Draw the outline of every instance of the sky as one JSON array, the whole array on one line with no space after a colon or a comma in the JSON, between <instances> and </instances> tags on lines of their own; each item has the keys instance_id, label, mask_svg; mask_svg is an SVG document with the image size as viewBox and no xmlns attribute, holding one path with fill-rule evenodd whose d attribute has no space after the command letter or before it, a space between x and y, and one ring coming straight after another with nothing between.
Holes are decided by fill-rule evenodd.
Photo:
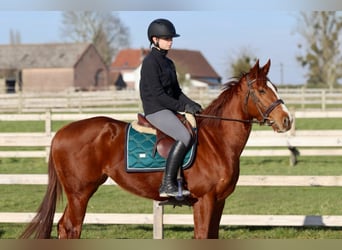
<instances>
[{"instance_id":1,"label":"sky","mask_svg":"<svg viewBox=\"0 0 342 250\"><path fill-rule=\"evenodd\" d=\"M305 71L295 59L300 52L297 45L301 42L301 38L297 31L298 22L296 17L300 12L295 10L251 10L233 9L235 10L192 11L115 11L125 26L129 28L131 41L130 48L148 48L149 44L147 37L147 28L151 21L157 18L166 18L173 22L180 37L174 39L173 48L196 50L201 52L220 76L226 81L230 78L229 65L243 50L247 50L259 59L261 66L271 59L270 79L277 85L284 84L305 84ZM10 30L20 33L21 43L43 43L64 42L68 40L61 35L62 23L62 11L32 10L16 11L0 10L0 44L8 44L10 39Z\"/></svg>"}]
</instances>

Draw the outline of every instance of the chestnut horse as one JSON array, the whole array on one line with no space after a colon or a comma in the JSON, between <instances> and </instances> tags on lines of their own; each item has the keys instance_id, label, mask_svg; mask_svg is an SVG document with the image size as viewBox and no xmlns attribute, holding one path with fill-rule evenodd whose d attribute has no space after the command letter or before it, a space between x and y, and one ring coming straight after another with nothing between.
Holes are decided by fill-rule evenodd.
<instances>
[{"instance_id":1,"label":"chestnut horse","mask_svg":"<svg viewBox=\"0 0 342 250\"><path fill-rule=\"evenodd\" d=\"M267 76L270 66L270 59L263 67L259 67L259 61L246 73L226 84L221 94L196 117L198 132L197 154L191 167L184 170L184 177L188 188L191 193L194 221L194 238L198 239L213 238L219 238L219 225L226 198L233 192L239 177L239 159L250 134L253 122L269 125L277 132L284 132L290 130L292 119L282 100L278 96L276 87L272 84ZM107 117L95 117L70 123L57 132L52 141L48 169L48 184L46 193L36 215L21 236L21 238L50 238L55 210L57 201L63 190L68 201L63 214L58 223L58 238L80 238L88 201L98 188L109 177L124 189L136 195L155 200L162 201L166 198L159 197L159 187L162 180L163 172L141 173L127 173L125 166L125 150L126 130L128 123Z\"/></svg>"}]
</instances>

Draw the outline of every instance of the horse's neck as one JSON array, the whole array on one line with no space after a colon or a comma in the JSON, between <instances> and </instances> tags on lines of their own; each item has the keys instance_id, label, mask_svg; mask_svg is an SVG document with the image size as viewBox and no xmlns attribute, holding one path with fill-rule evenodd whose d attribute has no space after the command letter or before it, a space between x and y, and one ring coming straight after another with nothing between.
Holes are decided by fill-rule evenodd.
<instances>
[{"instance_id":1,"label":"horse's neck","mask_svg":"<svg viewBox=\"0 0 342 250\"><path fill-rule=\"evenodd\" d=\"M249 137L252 128L252 124L245 121L250 119L246 113L245 107L244 98L240 97L236 95L229 105L225 109L222 113L222 116L235 119L240 121L221 121L222 132L224 136L230 145L234 144L234 145L243 149Z\"/></svg>"},{"instance_id":2,"label":"horse's neck","mask_svg":"<svg viewBox=\"0 0 342 250\"><path fill-rule=\"evenodd\" d=\"M220 116L227 119L216 120L215 122L210 123L204 123L204 126L199 127L199 133L203 133L203 136L199 136L199 138L205 138L206 142L210 144L214 148L218 146L226 148L229 150L234 149L238 153L242 151L249 137L251 130L251 123L247 123L243 121L250 120L246 110L245 96L247 95L246 90L242 90L229 96L229 103L225 103L222 112Z\"/></svg>"}]
</instances>

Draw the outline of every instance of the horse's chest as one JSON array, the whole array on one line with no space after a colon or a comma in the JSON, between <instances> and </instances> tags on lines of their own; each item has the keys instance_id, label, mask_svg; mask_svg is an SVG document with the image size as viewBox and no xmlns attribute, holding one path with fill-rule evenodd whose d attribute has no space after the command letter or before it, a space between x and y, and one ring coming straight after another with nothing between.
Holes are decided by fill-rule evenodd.
<instances>
[{"instance_id":1,"label":"horse's chest","mask_svg":"<svg viewBox=\"0 0 342 250\"><path fill-rule=\"evenodd\" d=\"M234 190L236 185L236 180L221 178L217 184L216 187L216 195L219 200L227 198Z\"/></svg>"},{"instance_id":2,"label":"horse's chest","mask_svg":"<svg viewBox=\"0 0 342 250\"><path fill-rule=\"evenodd\" d=\"M219 199L224 199L234 191L238 178L239 172L238 170L230 169L226 169L221 171L220 171L216 184L216 193Z\"/></svg>"}]
</instances>

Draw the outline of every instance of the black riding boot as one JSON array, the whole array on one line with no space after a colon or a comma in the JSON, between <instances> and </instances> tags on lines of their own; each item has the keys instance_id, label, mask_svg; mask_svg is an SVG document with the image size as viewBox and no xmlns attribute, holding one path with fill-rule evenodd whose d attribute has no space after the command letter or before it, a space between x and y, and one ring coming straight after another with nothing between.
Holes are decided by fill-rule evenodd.
<instances>
[{"instance_id":1,"label":"black riding boot","mask_svg":"<svg viewBox=\"0 0 342 250\"><path fill-rule=\"evenodd\" d=\"M171 196L173 197L178 196L177 175L178 170L181 166L182 164L187 151L187 147L180 141L176 141L172 146L167 159L166 166L165 170L162 184L159 190L160 196L161 197L167 197ZM191 193L187 190L182 189L182 196L187 196Z\"/></svg>"}]
</instances>

